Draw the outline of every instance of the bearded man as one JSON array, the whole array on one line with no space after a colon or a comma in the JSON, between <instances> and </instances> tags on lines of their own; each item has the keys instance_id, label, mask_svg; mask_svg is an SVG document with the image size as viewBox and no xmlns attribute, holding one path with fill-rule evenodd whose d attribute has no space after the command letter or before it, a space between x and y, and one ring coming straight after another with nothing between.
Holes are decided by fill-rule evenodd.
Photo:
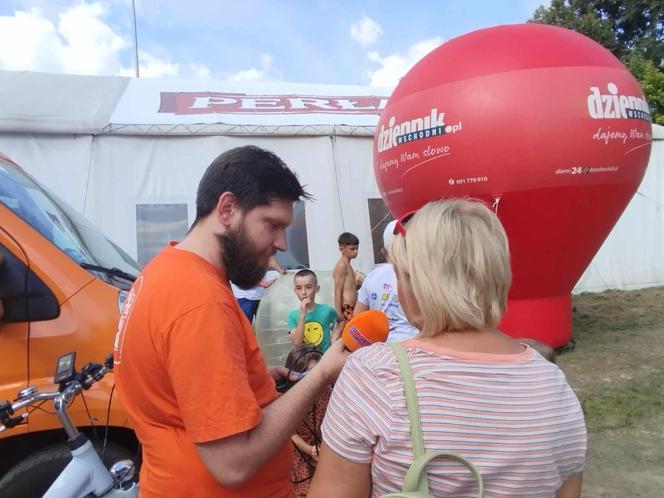
<instances>
[{"instance_id":1,"label":"bearded man","mask_svg":"<svg viewBox=\"0 0 664 498\"><path fill-rule=\"evenodd\" d=\"M250 325L233 296L229 281L244 289L256 285L264 275L269 260L277 250L286 251L285 230L292 221L293 201L310 198L292 171L275 154L251 145L230 150L217 157L206 171L198 187L196 219L184 240L167 246L145 267L133 286L122 312L114 349L118 392L142 446L143 458L140 476L140 497L236 497L293 497L288 477L291 461L290 438L318 395L336 379L347 355L340 340L312 371L281 397L277 394L274 383L285 375L285 368L267 368Z\"/></svg>"}]
</instances>

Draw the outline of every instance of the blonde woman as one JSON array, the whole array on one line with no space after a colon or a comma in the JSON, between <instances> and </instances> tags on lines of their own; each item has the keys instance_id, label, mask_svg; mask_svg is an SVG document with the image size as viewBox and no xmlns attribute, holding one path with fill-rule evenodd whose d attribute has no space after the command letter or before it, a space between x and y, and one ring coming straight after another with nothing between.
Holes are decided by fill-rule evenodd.
<instances>
[{"instance_id":1,"label":"blonde woman","mask_svg":"<svg viewBox=\"0 0 664 498\"><path fill-rule=\"evenodd\" d=\"M507 237L497 217L482 202L469 200L446 200L427 204L412 216L404 217L395 227L396 236L389 249L389 258L396 270L400 301L409 320L422 332L415 338L404 342L415 380L426 451L445 451L463 455L473 463L484 477L486 496L579 498L587 444L585 423L578 400L558 367L497 329L506 306L511 277ZM408 416L398 362L386 344L376 344L351 355L336 384L322 428L324 442L309 497L368 498L399 491L413 457ZM456 462L436 459L428 465L429 487L434 496L474 496L475 486L469 471Z\"/></svg>"}]
</instances>

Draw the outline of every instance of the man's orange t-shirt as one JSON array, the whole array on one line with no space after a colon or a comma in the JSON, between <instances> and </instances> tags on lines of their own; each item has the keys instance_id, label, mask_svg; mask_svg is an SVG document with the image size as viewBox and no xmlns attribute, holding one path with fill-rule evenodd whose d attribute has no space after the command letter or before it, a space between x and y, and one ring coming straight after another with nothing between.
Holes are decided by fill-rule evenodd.
<instances>
[{"instance_id":1,"label":"man's orange t-shirt","mask_svg":"<svg viewBox=\"0 0 664 498\"><path fill-rule=\"evenodd\" d=\"M291 462L289 441L244 485L233 490L222 487L206 469L193 444L217 440L250 430L260 424L263 408L278 396L251 327L237 304L225 274L196 254L169 246L160 252L145 268L133 286L121 315L115 346L115 372L119 393L142 446L143 460L140 476L141 498L164 497L211 498L229 497L258 498L292 496L292 487L288 479Z\"/></svg>"}]
</instances>

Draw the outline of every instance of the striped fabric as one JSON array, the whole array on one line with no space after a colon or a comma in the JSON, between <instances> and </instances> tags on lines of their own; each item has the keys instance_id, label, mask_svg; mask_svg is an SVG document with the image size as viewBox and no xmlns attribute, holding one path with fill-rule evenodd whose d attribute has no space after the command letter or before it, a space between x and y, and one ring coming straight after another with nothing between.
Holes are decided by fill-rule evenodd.
<instances>
[{"instance_id":1,"label":"striped fabric","mask_svg":"<svg viewBox=\"0 0 664 498\"><path fill-rule=\"evenodd\" d=\"M580 404L559 368L530 348L525 349L523 353L506 355L461 352L439 348L417 340L404 341L415 379L426 451L457 452L472 461L484 478L487 497L552 497L571 473L583 472L587 441L585 424ZM386 344L375 344L351 354L335 387L322 428L325 443L340 456L351 461L371 464L373 497L400 490L407 470L412 461L412 449L406 404L398 363L391 349ZM458 463L436 459L428 466L429 486L434 496L476 497L475 487L468 471Z\"/></svg>"}]
</instances>

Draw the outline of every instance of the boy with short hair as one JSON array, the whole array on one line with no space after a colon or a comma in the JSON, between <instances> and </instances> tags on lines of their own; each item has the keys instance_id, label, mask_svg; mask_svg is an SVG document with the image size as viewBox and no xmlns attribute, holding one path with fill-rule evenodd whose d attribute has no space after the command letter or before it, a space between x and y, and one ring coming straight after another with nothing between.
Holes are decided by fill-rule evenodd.
<instances>
[{"instance_id":1,"label":"boy with short hair","mask_svg":"<svg viewBox=\"0 0 664 498\"><path fill-rule=\"evenodd\" d=\"M341 256L335 266L333 274L335 287L334 288L335 308L338 318L344 321L348 321L352 318L354 309L357 299L357 282L355 272L351 264L351 260L357 257L359 245L359 240L357 236L348 232L343 232L338 239L339 249Z\"/></svg>"},{"instance_id":2,"label":"boy with short hair","mask_svg":"<svg viewBox=\"0 0 664 498\"><path fill-rule=\"evenodd\" d=\"M337 321L336 311L328 305L316 303L315 299L319 288L316 274L308 268L297 272L294 277L294 290L300 302L300 307L289 312L287 322L290 336L294 345L306 344L314 346L325 352L338 337L338 329L333 330Z\"/></svg>"}]
</instances>

